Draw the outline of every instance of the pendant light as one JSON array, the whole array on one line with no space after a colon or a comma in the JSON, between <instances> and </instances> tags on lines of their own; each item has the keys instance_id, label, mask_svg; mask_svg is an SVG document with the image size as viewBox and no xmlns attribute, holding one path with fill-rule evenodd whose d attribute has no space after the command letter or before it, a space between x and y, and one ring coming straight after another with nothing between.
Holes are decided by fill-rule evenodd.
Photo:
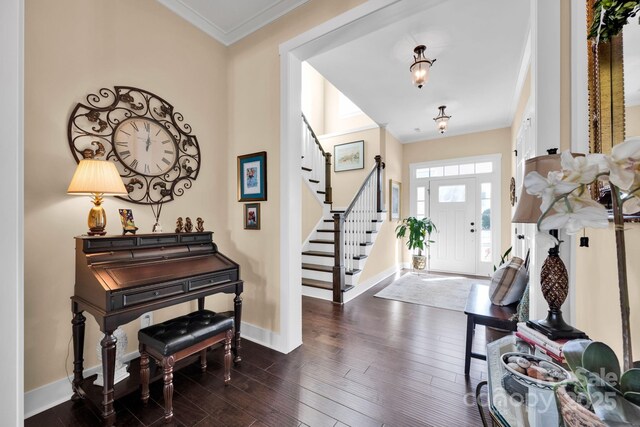
<instances>
[{"instance_id":1,"label":"pendant light","mask_svg":"<svg viewBox=\"0 0 640 427\"><path fill-rule=\"evenodd\" d=\"M434 59L432 60L425 57L424 54L426 47L425 45L420 45L414 48L414 62L410 67L410 71L412 75L413 84L419 88L423 88L421 87L428 82L430 68L436 60Z\"/></svg>"},{"instance_id":2,"label":"pendant light","mask_svg":"<svg viewBox=\"0 0 640 427\"><path fill-rule=\"evenodd\" d=\"M446 106L442 105L444 106L437 107L439 108L439 112L437 116L433 119L436 123L441 134L444 134L446 131L448 126L448 122L451 117L451 116L445 114L445 110Z\"/></svg>"}]
</instances>

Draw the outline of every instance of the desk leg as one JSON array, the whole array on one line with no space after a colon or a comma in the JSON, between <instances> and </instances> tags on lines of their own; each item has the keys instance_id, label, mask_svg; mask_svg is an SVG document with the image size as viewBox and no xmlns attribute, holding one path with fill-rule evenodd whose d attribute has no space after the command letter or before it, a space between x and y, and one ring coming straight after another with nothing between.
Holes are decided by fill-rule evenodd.
<instances>
[{"instance_id":1,"label":"desk leg","mask_svg":"<svg viewBox=\"0 0 640 427\"><path fill-rule=\"evenodd\" d=\"M198 309L199 311L204 310L205 304L205 298L203 297L199 298L198 299Z\"/></svg>"},{"instance_id":2,"label":"desk leg","mask_svg":"<svg viewBox=\"0 0 640 427\"><path fill-rule=\"evenodd\" d=\"M470 368L471 352L473 337L475 326L474 315L467 315L467 324L466 341L465 360L465 364L464 373L466 376L469 374Z\"/></svg>"},{"instance_id":3,"label":"desk leg","mask_svg":"<svg viewBox=\"0 0 640 427\"><path fill-rule=\"evenodd\" d=\"M235 334L235 345L233 350L234 352L234 364L238 365L242 360L240 353L241 345L241 337L240 333L241 323L242 301L240 294L237 291L234 300L234 312Z\"/></svg>"},{"instance_id":4,"label":"desk leg","mask_svg":"<svg viewBox=\"0 0 640 427\"><path fill-rule=\"evenodd\" d=\"M117 340L114 336L112 331L105 331L104 337L101 341L102 353L102 363L104 384L102 393L103 397L102 404L102 416L108 426L113 425L115 421L114 398L114 373L115 367L116 345Z\"/></svg>"},{"instance_id":5,"label":"desk leg","mask_svg":"<svg viewBox=\"0 0 640 427\"><path fill-rule=\"evenodd\" d=\"M73 345L74 357L73 368L74 378L72 384L73 394L71 400L78 400L82 398L80 391L80 386L83 380L83 354L85 331L85 323L86 319L79 308L77 303L72 302L72 311L74 315L72 322Z\"/></svg>"}]
</instances>

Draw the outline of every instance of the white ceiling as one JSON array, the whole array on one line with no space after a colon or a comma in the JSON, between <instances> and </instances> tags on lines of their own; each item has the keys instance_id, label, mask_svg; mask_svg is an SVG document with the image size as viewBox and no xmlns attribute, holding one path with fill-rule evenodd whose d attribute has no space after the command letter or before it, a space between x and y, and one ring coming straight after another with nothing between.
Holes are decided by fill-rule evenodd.
<instances>
[{"instance_id":1,"label":"white ceiling","mask_svg":"<svg viewBox=\"0 0 640 427\"><path fill-rule=\"evenodd\" d=\"M529 2L522 0L441 0L437 2L425 2L428 7L410 17L396 22L308 60L311 65L357 105L377 123L384 124L402 142L410 142L441 137L433 120L440 105L447 105L446 113L452 116L446 135L455 135L510 126L517 102L518 80L523 80L527 67L522 67L529 27ZM413 60L413 48L421 43L427 45L426 56L435 60L429 81L422 89L412 86L409 68Z\"/></svg>"},{"instance_id":2,"label":"white ceiling","mask_svg":"<svg viewBox=\"0 0 640 427\"><path fill-rule=\"evenodd\" d=\"M297 7L307 2L309 0L156 0L203 31L227 46L233 43L282 16Z\"/></svg>"}]
</instances>

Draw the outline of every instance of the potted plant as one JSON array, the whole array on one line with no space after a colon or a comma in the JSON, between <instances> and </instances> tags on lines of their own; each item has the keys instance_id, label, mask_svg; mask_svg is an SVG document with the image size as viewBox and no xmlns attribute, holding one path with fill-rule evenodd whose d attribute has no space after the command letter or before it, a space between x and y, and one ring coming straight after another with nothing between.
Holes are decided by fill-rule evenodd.
<instances>
[{"instance_id":1,"label":"potted plant","mask_svg":"<svg viewBox=\"0 0 640 427\"><path fill-rule=\"evenodd\" d=\"M573 340L566 343L563 347L563 353L570 368L576 376L577 380L560 384L556 389L556 394L564 423L569 427L586 425L597 426L614 425L618 426L631 425L635 426L640 425L640 368L631 368L625 372L621 372L619 361L614 351L604 343L585 340Z\"/></svg>"},{"instance_id":2,"label":"potted plant","mask_svg":"<svg viewBox=\"0 0 640 427\"><path fill-rule=\"evenodd\" d=\"M429 249L430 244L435 242L430 237L433 231L437 231L435 224L428 218L419 219L415 217L409 217L402 220L400 224L395 228L397 238L404 238L408 234L407 247L411 250L416 250L412 260L413 268L417 270L424 270L426 267L426 257L421 252Z\"/></svg>"}]
</instances>

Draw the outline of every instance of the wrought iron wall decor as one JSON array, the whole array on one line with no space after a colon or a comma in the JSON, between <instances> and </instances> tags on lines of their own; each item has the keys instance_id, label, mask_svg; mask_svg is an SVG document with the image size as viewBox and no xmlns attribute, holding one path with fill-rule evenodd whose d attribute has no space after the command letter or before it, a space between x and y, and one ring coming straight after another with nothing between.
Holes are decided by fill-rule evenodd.
<instances>
[{"instance_id":1,"label":"wrought iron wall decor","mask_svg":"<svg viewBox=\"0 0 640 427\"><path fill-rule=\"evenodd\" d=\"M115 86L113 90L104 87L96 94L87 95L86 104L78 103L72 111L68 125L68 138L72 154L77 162L85 158L95 158L115 162L129 195L120 198L134 203L156 205L170 201L184 193L198 176L201 160L201 155L197 139L181 113L174 111L173 106L162 98L146 90L125 86Z\"/></svg>"}]
</instances>

